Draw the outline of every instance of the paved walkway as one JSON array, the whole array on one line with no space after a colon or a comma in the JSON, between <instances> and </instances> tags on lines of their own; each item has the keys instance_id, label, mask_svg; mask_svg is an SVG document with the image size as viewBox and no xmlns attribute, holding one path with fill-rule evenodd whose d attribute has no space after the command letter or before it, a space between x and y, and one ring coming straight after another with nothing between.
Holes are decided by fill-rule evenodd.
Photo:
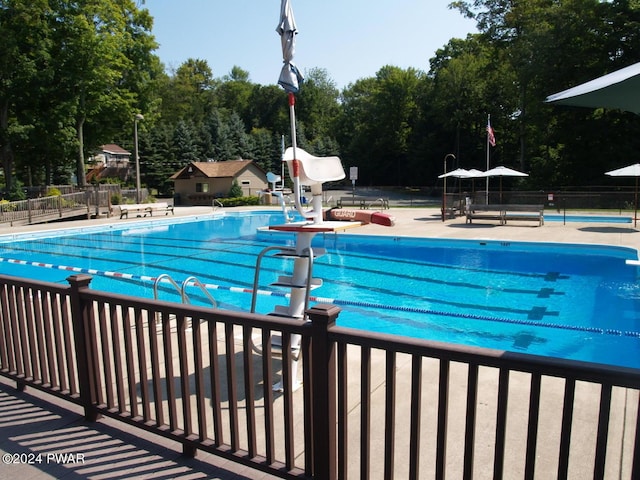
<instances>
[{"instance_id":1,"label":"paved walkway","mask_svg":"<svg viewBox=\"0 0 640 480\"><path fill-rule=\"evenodd\" d=\"M78 407L33 389L22 392L15 390L13 383L0 377L0 454L15 454L9 457L3 456L0 465L0 480L61 479L112 479L117 478L176 479L269 479L273 477L202 452L195 459L183 458L178 444L140 430L128 430L126 425L107 418L94 423L85 422ZM437 208L393 208L385 211L396 218L395 227L369 225L349 230L349 234L382 235L517 241L561 242L618 245L640 249L640 232L632 224L547 222L543 227L529 222L520 222L503 226L491 221L480 222L469 225L459 218L442 222ZM72 227L85 227L109 223L118 224L152 220L165 217L120 219L113 217L71 222L0 229L0 235ZM176 216L197 215L211 215L211 207L176 207ZM35 461L32 465L24 464L25 459ZM14 459L20 464L6 464ZM22 458L20 454L33 454Z\"/></svg>"}]
</instances>

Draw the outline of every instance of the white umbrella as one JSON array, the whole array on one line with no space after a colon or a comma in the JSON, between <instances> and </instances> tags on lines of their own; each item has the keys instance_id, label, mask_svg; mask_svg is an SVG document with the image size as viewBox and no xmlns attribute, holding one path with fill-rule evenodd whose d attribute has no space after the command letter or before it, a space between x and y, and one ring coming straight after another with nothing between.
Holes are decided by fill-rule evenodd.
<instances>
[{"instance_id":1,"label":"white umbrella","mask_svg":"<svg viewBox=\"0 0 640 480\"><path fill-rule=\"evenodd\" d=\"M485 172L475 169L471 169L467 171L466 179L467 178L483 178Z\"/></svg>"},{"instance_id":2,"label":"white umbrella","mask_svg":"<svg viewBox=\"0 0 640 480\"><path fill-rule=\"evenodd\" d=\"M468 170L460 168L448 172L440 175L439 174L438 178L446 178L451 177L462 178L466 178L468 174Z\"/></svg>"},{"instance_id":3,"label":"white umbrella","mask_svg":"<svg viewBox=\"0 0 640 480\"><path fill-rule=\"evenodd\" d=\"M564 105L597 108L609 108L622 110L640 114L640 63L636 63L590 81L547 97L545 102Z\"/></svg>"},{"instance_id":4,"label":"white umbrella","mask_svg":"<svg viewBox=\"0 0 640 480\"><path fill-rule=\"evenodd\" d=\"M303 76L292 61L295 53L295 37L298 33L290 0L282 0L281 5L280 20L276 30L281 37L283 60L284 64L281 71L278 83L289 93L297 93L303 80Z\"/></svg>"},{"instance_id":5,"label":"white umbrella","mask_svg":"<svg viewBox=\"0 0 640 480\"><path fill-rule=\"evenodd\" d=\"M444 173L438 176L438 178L445 179L444 184L443 195L442 218L444 222L446 216L446 178L452 177L459 178L466 178L468 172L466 169L458 168L457 169Z\"/></svg>"},{"instance_id":6,"label":"white umbrella","mask_svg":"<svg viewBox=\"0 0 640 480\"><path fill-rule=\"evenodd\" d=\"M632 165L618 169L610 171L605 173L605 175L620 177L635 177L634 209L634 229L637 225L638 196L638 177L640 177L640 162Z\"/></svg>"},{"instance_id":7,"label":"white umbrella","mask_svg":"<svg viewBox=\"0 0 640 480\"><path fill-rule=\"evenodd\" d=\"M506 167L502 166L498 166L482 173L479 177L491 177L496 176L500 177L500 203L502 203L502 177L506 176L515 177L524 177L528 176L528 174Z\"/></svg>"},{"instance_id":8,"label":"white umbrella","mask_svg":"<svg viewBox=\"0 0 640 480\"><path fill-rule=\"evenodd\" d=\"M484 172L476 169L469 169L467 172L466 176L463 178L471 179L472 181L472 193L475 194L475 179L478 178L484 178Z\"/></svg>"},{"instance_id":9,"label":"white umbrella","mask_svg":"<svg viewBox=\"0 0 640 480\"><path fill-rule=\"evenodd\" d=\"M303 78L296 66L292 62L295 51L295 38L297 34L297 29L290 0L281 0L280 20L276 30L281 37L282 50L283 60L284 64L281 71L278 83L284 88L288 95L290 115L291 141L293 153L292 170L291 175L293 179L294 187L294 200L297 211L307 218L314 218L321 221L322 217L321 211L312 214L303 210L301 203L299 168L299 164L297 158L297 145L295 111L295 95L298 91Z\"/></svg>"}]
</instances>

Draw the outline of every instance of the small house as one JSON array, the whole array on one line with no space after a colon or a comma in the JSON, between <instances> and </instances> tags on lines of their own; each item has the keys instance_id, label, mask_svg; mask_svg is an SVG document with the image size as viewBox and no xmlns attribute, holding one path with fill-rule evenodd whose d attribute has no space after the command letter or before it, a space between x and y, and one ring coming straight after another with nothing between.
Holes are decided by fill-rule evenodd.
<instances>
[{"instance_id":1,"label":"small house","mask_svg":"<svg viewBox=\"0 0 640 480\"><path fill-rule=\"evenodd\" d=\"M237 181L243 192L243 196L258 196L260 191L266 190L268 186L266 172L251 160L229 160L217 162L192 162L173 175L170 180L174 182L174 187L176 202L185 205L212 205L214 198L227 197L234 181Z\"/></svg>"},{"instance_id":2,"label":"small house","mask_svg":"<svg viewBox=\"0 0 640 480\"><path fill-rule=\"evenodd\" d=\"M89 158L90 167L87 171L86 176L86 182L90 183L94 181L98 181L104 178L118 178L123 182L135 177L135 172L131 152L130 152L115 144L107 144L99 147L99 151Z\"/></svg>"}]
</instances>

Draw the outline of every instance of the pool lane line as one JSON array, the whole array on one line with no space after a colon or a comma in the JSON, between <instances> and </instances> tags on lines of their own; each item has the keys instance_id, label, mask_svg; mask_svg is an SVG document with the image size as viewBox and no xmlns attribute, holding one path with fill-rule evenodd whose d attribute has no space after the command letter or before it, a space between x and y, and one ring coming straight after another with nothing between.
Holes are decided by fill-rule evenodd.
<instances>
[{"instance_id":1,"label":"pool lane line","mask_svg":"<svg viewBox=\"0 0 640 480\"><path fill-rule=\"evenodd\" d=\"M334 304L340 306L346 306L387 310L452 317L466 319L491 321L501 323L551 328L589 333L640 338L640 332L574 325L558 324L528 320L510 319L490 316L432 310L413 307L388 305L323 297L310 296L309 300L314 302ZM77 267L53 264L0 257L0 262L46 268L118 278L156 282L157 277L145 276ZM253 289L219 285L205 283L203 287L215 290L220 290L238 293L254 293ZM289 298L291 294L280 291L256 290L256 294L260 295Z\"/></svg>"}]
</instances>

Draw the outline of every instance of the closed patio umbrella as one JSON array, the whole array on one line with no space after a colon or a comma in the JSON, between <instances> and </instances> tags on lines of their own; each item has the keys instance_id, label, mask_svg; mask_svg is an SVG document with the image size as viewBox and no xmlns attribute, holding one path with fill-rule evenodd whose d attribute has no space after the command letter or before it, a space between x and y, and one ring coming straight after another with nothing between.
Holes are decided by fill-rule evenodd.
<instances>
[{"instance_id":1,"label":"closed patio umbrella","mask_svg":"<svg viewBox=\"0 0 640 480\"><path fill-rule=\"evenodd\" d=\"M294 188L294 198L296 210L304 217L314 218L320 222L322 218L322 212L316 212L312 214L304 211L301 204L300 184L299 173L299 166L297 156L297 142L295 108L295 93L297 93L303 80L303 77L293 62L293 58L295 51L295 38L297 34L297 29L290 0L281 0L280 19L276 31L281 36L282 53L284 65L281 70L278 83L284 88L288 95L288 99L290 115L291 142L293 153L293 158L291 176L293 180Z\"/></svg>"},{"instance_id":2,"label":"closed patio umbrella","mask_svg":"<svg viewBox=\"0 0 640 480\"><path fill-rule=\"evenodd\" d=\"M483 172L480 176L483 177L492 177L496 176L500 177L500 203L502 203L502 177L506 176L515 177L524 177L528 176L528 174L503 166L499 166Z\"/></svg>"},{"instance_id":3,"label":"closed patio umbrella","mask_svg":"<svg viewBox=\"0 0 640 480\"><path fill-rule=\"evenodd\" d=\"M605 175L619 177L635 177L634 207L634 229L637 225L638 196L638 177L640 177L640 162L632 165L618 169L610 171L605 173Z\"/></svg>"},{"instance_id":4,"label":"closed patio umbrella","mask_svg":"<svg viewBox=\"0 0 640 480\"><path fill-rule=\"evenodd\" d=\"M293 58L295 53L295 38L298 32L290 0L281 0L280 20L276 29L281 38L283 58L283 64L278 83L289 93L297 93L303 80L303 76L293 62Z\"/></svg>"}]
</instances>

